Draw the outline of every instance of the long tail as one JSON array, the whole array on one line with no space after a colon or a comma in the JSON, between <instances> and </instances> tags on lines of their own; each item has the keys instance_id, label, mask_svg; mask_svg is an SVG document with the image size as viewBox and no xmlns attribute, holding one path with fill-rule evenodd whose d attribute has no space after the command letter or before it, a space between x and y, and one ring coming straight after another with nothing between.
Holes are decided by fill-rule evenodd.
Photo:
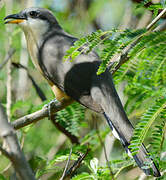
<instances>
[{"instance_id":1,"label":"long tail","mask_svg":"<svg viewBox=\"0 0 166 180\"><path fill-rule=\"evenodd\" d=\"M128 149L129 144L123 136L121 136L117 129L114 127L111 121L108 116L104 113L103 112L105 119L106 117L107 122L109 125L112 131L114 136L118 139L119 139L125 149L127 154L132 158L133 157L139 167L143 170L146 175L152 175L156 177L159 177L160 175L160 173L158 169L152 159L149 158L147 154L148 154L148 153L144 145L142 143L142 146L140 148L139 153L133 156L132 156L129 147ZM150 163L150 167L148 168L142 168L146 166L146 161L149 165Z\"/></svg>"},{"instance_id":2,"label":"long tail","mask_svg":"<svg viewBox=\"0 0 166 180\"><path fill-rule=\"evenodd\" d=\"M128 147L130 143L131 138L133 134L133 129L134 129L127 116L124 110L118 95L115 89L112 79L111 75L107 70L106 72L99 76L94 76L93 78L93 82L91 92L91 96L95 102L96 103L100 105L104 112L104 115L113 133L121 142L125 149L128 154L131 154L129 149ZM160 173L158 169L152 159L148 157L148 153L144 145L142 144L137 154L133 157L136 162L140 168L144 171L146 175L152 175L156 177L160 177ZM144 169L148 162L149 168Z\"/></svg>"}]
</instances>

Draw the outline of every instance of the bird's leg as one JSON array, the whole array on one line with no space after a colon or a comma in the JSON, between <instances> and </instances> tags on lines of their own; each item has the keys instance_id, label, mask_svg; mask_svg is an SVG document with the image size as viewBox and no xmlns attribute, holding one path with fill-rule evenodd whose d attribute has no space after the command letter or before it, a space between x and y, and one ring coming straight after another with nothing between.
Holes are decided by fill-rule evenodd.
<instances>
[{"instance_id":1,"label":"bird's leg","mask_svg":"<svg viewBox=\"0 0 166 180\"><path fill-rule=\"evenodd\" d=\"M48 110L48 116L49 114L48 118L51 119L52 118L52 114L51 109L52 109L52 105L58 103L62 103L63 100L68 98L67 94L66 96L65 93L61 90L54 84L50 81L48 79L48 83L50 84L52 90L55 95L56 98L51 101L47 104L45 106Z\"/></svg>"},{"instance_id":2,"label":"bird's leg","mask_svg":"<svg viewBox=\"0 0 166 180\"><path fill-rule=\"evenodd\" d=\"M59 102L56 98L52 100L47 104L45 104L43 108L47 108L48 112L48 119L50 120L52 117L52 110L53 104L58 104Z\"/></svg>"},{"instance_id":3,"label":"bird's leg","mask_svg":"<svg viewBox=\"0 0 166 180\"><path fill-rule=\"evenodd\" d=\"M73 103L75 101L71 98L67 98L63 97L60 99L58 99L56 98L52 100L47 104L45 104L43 108L47 108L48 112L48 117L50 120L53 116L53 114L55 118L55 116L52 112L53 108L56 108L56 106L62 105L63 107L64 108L69 105Z\"/></svg>"},{"instance_id":4,"label":"bird's leg","mask_svg":"<svg viewBox=\"0 0 166 180\"><path fill-rule=\"evenodd\" d=\"M48 81L48 82L51 86L51 88L53 92L54 93L56 98L54 99L49 103L47 105L49 117L50 120L52 117L51 108L52 110L52 104L57 103L63 103L64 108L72 103L73 103L73 99L67 95L60 89L54 84L52 82Z\"/></svg>"}]
</instances>

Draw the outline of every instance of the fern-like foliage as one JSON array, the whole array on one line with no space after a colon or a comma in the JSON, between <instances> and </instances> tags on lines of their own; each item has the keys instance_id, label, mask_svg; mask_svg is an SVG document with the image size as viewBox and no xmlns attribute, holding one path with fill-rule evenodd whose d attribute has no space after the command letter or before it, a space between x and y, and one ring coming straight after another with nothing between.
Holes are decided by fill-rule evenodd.
<instances>
[{"instance_id":1,"label":"fern-like foliage","mask_svg":"<svg viewBox=\"0 0 166 180\"><path fill-rule=\"evenodd\" d=\"M165 111L166 105L166 98L160 98L155 104L146 111L142 117L140 121L137 125L135 129L134 134L131 141L131 145L128 147L131 148L132 155L134 155L138 152L139 148L143 142L149 130L152 126L152 125L158 117L162 114L162 115L166 113L166 109ZM159 141L160 139L161 141L162 132L160 135L158 132L158 128L153 134L154 139ZM158 145L156 142L155 145ZM158 137L156 136L161 135ZM158 127L160 127L159 125Z\"/></svg>"},{"instance_id":2,"label":"fern-like foliage","mask_svg":"<svg viewBox=\"0 0 166 180\"><path fill-rule=\"evenodd\" d=\"M102 32L104 31L99 30L95 32L94 32L90 35L87 36L80 39L74 43L74 47L73 45L69 50L67 50L65 57L64 55L64 60L70 59L68 60L73 60L79 55L82 53L87 53L91 51L96 47L103 41L109 37L114 31L115 31L117 30L108 31ZM103 40L102 39L103 37Z\"/></svg>"},{"instance_id":3,"label":"fern-like foliage","mask_svg":"<svg viewBox=\"0 0 166 180\"><path fill-rule=\"evenodd\" d=\"M153 154L159 155L161 153L164 140L165 130L165 125L166 125L165 121L166 115L165 116L166 112L164 111L161 113L161 117L160 118L162 119L161 123L157 123L159 124L155 126L153 131L152 134L152 141L149 143L152 145L153 149Z\"/></svg>"},{"instance_id":4,"label":"fern-like foliage","mask_svg":"<svg viewBox=\"0 0 166 180\"><path fill-rule=\"evenodd\" d=\"M128 96L129 97L125 106L127 109L130 104L130 107L129 113L130 113L135 109L139 109L137 108L141 107L143 101L148 101L152 103L161 96L165 96L166 88L165 90L166 76L166 62L165 64L166 59L165 55L166 53L166 49L164 40L166 36L166 32L160 33L155 33L157 32L144 36L142 39L132 50L129 54L130 58L129 62L120 67L120 68L117 72L114 77L115 83L118 83L123 80L128 81L128 85L126 88L126 92Z\"/></svg>"},{"instance_id":5,"label":"fern-like foliage","mask_svg":"<svg viewBox=\"0 0 166 180\"><path fill-rule=\"evenodd\" d=\"M92 33L93 34L84 37L74 43L74 46L73 46L67 51L65 57L64 55L64 59L74 60L75 58L81 54L86 54L93 50L94 48L98 47L102 50L99 53L100 56L102 60L102 62L97 72L98 75L102 73L106 70L107 66L110 62L112 57L117 53L119 53L137 37L146 32L145 29L133 30L135 31L128 30L122 31L114 29L113 30L104 32L100 30L97 31Z\"/></svg>"},{"instance_id":6,"label":"fern-like foliage","mask_svg":"<svg viewBox=\"0 0 166 180\"><path fill-rule=\"evenodd\" d=\"M137 37L146 32L145 31L144 29L140 29L138 30L133 31L129 30L124 30L126 31L116 33L112 39L107 39L107 40L103 42L104 48L101 50L102 52L100 56L102 60L102 62L97 72L98 76L99 75L105 71L109 63L111 63L111 59L115 56L114 55L121 53L124 48L128 45Z\"/></svg>"},{"instance_id":7,"label":"fern-like foliage","mask_svg":"<svg viewBox=\"0 0 166 180\"><path fill-rule=\"evenodd\" d=\"M70 132L74 135L78 136L78 131L80 127L80 121L84 119L85 109L84 107L77 103L74 103L64 109L58 112L57 111L56 121L58 122Z\"/></svg>"}]
</instances>

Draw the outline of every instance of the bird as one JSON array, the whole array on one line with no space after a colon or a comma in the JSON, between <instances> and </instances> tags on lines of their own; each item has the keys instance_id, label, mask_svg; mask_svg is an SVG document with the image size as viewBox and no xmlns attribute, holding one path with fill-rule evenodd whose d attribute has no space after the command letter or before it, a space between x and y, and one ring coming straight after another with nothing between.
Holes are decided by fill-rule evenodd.
<instances>
[{"instance_id":1,"label":"bird","mask_svg":"<svg viewBox=\"0 0 166 180\"><path fill-rule=\"evenodd\" d=\"M92 110L103 115L114 135L121 143L127 153L131 156L131 150L129 147L131 138L133 134L134 128L127 116L115 88L111 73L108 69L100 75L97 75L97 71L102 61L98 55L94 50L88 53L89 54L83 52L73 61L64 61L63 59L67 51L78 39L69 34L63 30L53 13L49 9L35 7L31 7L23 10L16 14L7 15L4 19L6 24L17 24L23 31L25 35L28 51L34 65L45 78L47 80L53 91L57 100L61 102L64 99L70 104L75 101ZM145 174L159 177L160 173L154 161L148 156L148 152L143 144L142 144L137 154L132 156L140 169L142 169ZM145 167L148 162L149 166L145 168Z\"/></svg>"}]
</instances>

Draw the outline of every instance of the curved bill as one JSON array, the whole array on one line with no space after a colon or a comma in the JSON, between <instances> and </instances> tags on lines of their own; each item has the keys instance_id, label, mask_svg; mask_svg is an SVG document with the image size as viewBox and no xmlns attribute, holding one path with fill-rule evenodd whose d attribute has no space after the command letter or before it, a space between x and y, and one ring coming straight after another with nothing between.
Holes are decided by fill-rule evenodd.
<instances>
[{"instance_id":1,"label":"curved bill","mask_svg":"<svg viewBox=\"0 0 166 180\"><path fill-rule=\"evenodd\" d=\"M25 17L21 16L19 15L21 14L11 14L13 15L9 15L4 18L4 20L8 20L4 22L6 23L4 24L18 24L23 22L27 19Z\"/></svg>"}]
</instances>

